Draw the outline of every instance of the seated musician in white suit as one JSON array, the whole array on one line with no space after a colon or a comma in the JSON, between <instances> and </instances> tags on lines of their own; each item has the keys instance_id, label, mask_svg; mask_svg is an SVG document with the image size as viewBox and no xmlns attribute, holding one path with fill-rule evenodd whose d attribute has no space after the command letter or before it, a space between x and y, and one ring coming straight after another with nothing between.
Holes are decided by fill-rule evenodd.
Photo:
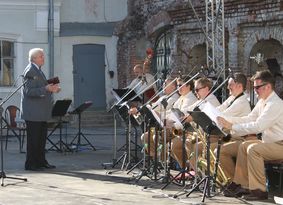
<instances>
[{"instance_id":1,"label":"seated musician in white suit","mask_svg":"<svg viewBox=\"0 0 283 205\"><path fill-rule=\"evenodd\" d=\"M135 77L127 88L131 89L135 88L134 89L136 93L140 93L142 91L150 85L155 81L153 76L149 73L144 72L144 70L143 65L139 64L138 64L134 66L133 71L136 77ZM155 89L155 86L152 87Z\"/></svg>"},{"instance_id":2,"label":"seated musician in white suit","mask_svg":"<svg viewBox=\"0 0 283 205\"><path fill-rule=\"evenodd\" d=\"M268 195L266 185L266 178L264 166L264 161L271 160L277 160L282 159L283 147L283 102L274 91L274 86L275 82L274 78L270 72L265 70L256 73L252 78L255 92L258 96L259 100L255 107L249 115L242 117L226 117L225 118L218 117L218 122L226 129L231 131L231 134L236 134L239 136L255 133L262 133L262 140L251 140L243 142L240 146L238 152L234 178L233 181L233 186L228 186L229 194L227 192L225 196L240 196L244 195L243 198L247 200L263 200L268 198Z\"/></svg>"},{"instance_id":3,"label":"seated musician in white suit","mask_svg":"<svg viewBox=\"0 0 283 205\"><path fill-rule=\"evenodd\" d=\"M196 80L194 84L195 88L195 92L198 98L198 100L194 103L183 108L183 112L186 114L188 112L186 111L191 111L196 107L205 99L209 102L214 106L219 106L220 104L215 95L211 94L210 93L213 84L212 81L207 78L202 77ZM192 151L192 136L189 132L186 136L186 150L187 152L185 156L185 160L183 160L182 143L182 136L175 137L172 141L172 156L179 164L182 168L185 168L186 166L185 162L189 159ZM186 120L187 122L191 122L192 120L191 116L186 115Z\"/></svg>"},{"instance_id":4,"label":"seated musician in white suit","mask_svg":"<svg viewBox=\"0 0 283 205\"><path fill-rule=\"evenodd\" d=\"M244 94L245 88L246 90L247 79L245 75L241 73L236 73L229 79L227 87L229 91L230 97L219 106L217 108L224 116L233 117L240 117L248 115L251 111L251 107L246 95ZM234 173L235 169L235 164L234 160L237 156L238 148L241 143L246 140L252 139L256 139L256 135L246 135L241 137L233 136L229 142L223 144L220 149L220 154L219 163L225 174L228 179L233 180Z\"/></svg>"},{"instance_id":5,"label":"seated musician in white suit","mask_svg":"<svg viewBox=\"0 0 283 205\"><path fill-rule=\"evenodd\" d=\"M160 97L157 101L153 103L151 107L152 107L153 111L157 113L157 115L161 117L161 120L164 120L164 115L168 116L168 111L172 108L174 103L178 100L179 96L179 95L176 91L173 95L172 93L177 89L177 85L176 81L171 78L167 78L164 83L163 85L164 89L164 95ZM154 137L152 134L150 137L150 156L154 156L155 152L154 143ZM141 137L142 142L143 142L146 144L148 144L148 132L145 132ZM162 105L162 101L164 100L166 99L167 104L165 114L164 113L164 106ZM131 114L137 114L137 109L135 108L131 108ZM148 147L146 147L146 150L148 150Z\"/></svg>"}]
</instances>

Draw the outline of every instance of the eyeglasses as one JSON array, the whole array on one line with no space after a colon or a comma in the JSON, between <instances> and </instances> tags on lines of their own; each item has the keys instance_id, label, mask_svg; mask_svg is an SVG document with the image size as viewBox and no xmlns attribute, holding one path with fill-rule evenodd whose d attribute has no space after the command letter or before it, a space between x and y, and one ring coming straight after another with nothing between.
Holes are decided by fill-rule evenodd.
<instances>
[{"instance_id":1,"label":"eyeglasses","mask_svg":"<svg viewBox=\"0 0 283 205\"><path fill-rule=\"evenodd\" d=\"M257 90L262 87L266 85L267 85L267 83L263 83L263 84L255 86L254 87L255 90Z\"/></svg>"},{"instance_id":2,"label":"eyeglasses","mask_svg":"<svg viewBox=\"0 0 283 205\"><path fill-rule=\"evenodd\" d=\"M195 91L198 92L200 92L198 91L202 89L206 87L201 87L199 88L195 88Z\"/></svg>"}]
</instances>

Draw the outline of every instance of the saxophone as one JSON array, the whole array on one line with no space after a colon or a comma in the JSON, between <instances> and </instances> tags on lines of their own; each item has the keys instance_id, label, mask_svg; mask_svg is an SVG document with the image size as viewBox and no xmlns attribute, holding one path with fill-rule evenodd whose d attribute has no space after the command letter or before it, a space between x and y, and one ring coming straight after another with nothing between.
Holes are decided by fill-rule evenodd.
<instances>
[{"instance_id":1,"label":"saxophone","mask_svg":"<svg viewBox=\"0 0 283 205\"><path fill-rule=\"evenodd\" d=\"M222 186L227 184L231 181L230 180L225 174L221 166L219 164L218 167L217 175L216 176L215 173L215 168L216 158L214 153L212 149L210 148L209 152L210 158L210 176L214 176L215 175L216 183L222 185ZM198 137L203 144L203 148L201 156L199 157L198 158L197 166L199 170L196 171L200 171L203 175L203 173L207 173L207 160L206 156L207 150L206 151L207 144L205 134L202 130L193 126Z\"/></svg>"}]
</instances>

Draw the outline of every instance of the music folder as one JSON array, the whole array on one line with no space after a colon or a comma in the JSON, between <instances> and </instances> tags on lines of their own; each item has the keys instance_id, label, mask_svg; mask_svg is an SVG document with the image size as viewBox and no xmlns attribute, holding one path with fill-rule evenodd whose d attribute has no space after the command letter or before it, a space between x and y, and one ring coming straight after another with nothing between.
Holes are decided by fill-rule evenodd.
<instances>
[{"instance_id":1,"label":"music folder","mask_svg":"<svg viewBox=\"0 0 283 205\"><path fill-rule=\"evenodd\" d=\"M51 78L47 80L48 84L59 84L60 82L59 78L58 77L55 77Z\"/></svg>"},{"instance_id":2,"label":"music folder","mask_svg":"<svg viewBox=\"0 0 283 205\"><path fill-rule=\"evenodd\" d=\"M113 90L118 96L118 97L122 98L124 97L127 92L129 94L124 98L122 102L128 101L133 98L133 97L137 95L135 91L127 88L122 88L124 89L113 89ZM131 101L136 101L141 102L141 98L137 96L138 97L136 97Z\"/></svg>"}]
</instances>

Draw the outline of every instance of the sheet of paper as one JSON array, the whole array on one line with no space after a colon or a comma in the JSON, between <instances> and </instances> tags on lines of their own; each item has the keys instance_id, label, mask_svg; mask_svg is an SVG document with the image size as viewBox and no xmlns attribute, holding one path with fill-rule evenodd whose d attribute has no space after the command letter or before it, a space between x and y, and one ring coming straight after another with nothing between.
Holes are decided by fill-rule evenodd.
<instances>
[{"instance_id":1,"label":"sheet of paper","mask_svg":"<svg viewBox=\"0 0 283 205\"><path fill-rule=\"evenodd\" d=\"M164 126L164 123L163 122L154 110L153 111L150 105L146 105L146 106L151 112L155 119L160 125L163 129Z\"/></svg>"},{"instance_id":2,"label":"sheet of paper","mask_svg":"<svg viewBox=\"0 0 283 205\"><path fill-rule=\"evenodd\" d=\"M200 110L206 114L221 130L222 128L222 126L217 122L217 118L218 116L223 117L222 113L218 110L209 102L205 102L203 103L199 106Z\"/></svg>"},{"instance_id":3,"label":"sheet of paper","mask_svg":"<svg viewBox=\"0 0 283 205\"><path fill-rule=\"evenodd\" d=\"M274 195L274 200L276 204L278 204L283 205L283 198L275 196Z\"/></svg>"},{"instance_id":4,"label":"sheet of paper","mask_svg":"<svg viewBox=\"0 0 283 205\"><path fill-rule=\"evenodd\" d=\"M174 121L174 127L177 129L183 129L183 125L181 121L180 120L180 116L178 112L176 112L174 108L172 108L168 118L170 118L168 119Z\"/></svg>"}]
</instances>

